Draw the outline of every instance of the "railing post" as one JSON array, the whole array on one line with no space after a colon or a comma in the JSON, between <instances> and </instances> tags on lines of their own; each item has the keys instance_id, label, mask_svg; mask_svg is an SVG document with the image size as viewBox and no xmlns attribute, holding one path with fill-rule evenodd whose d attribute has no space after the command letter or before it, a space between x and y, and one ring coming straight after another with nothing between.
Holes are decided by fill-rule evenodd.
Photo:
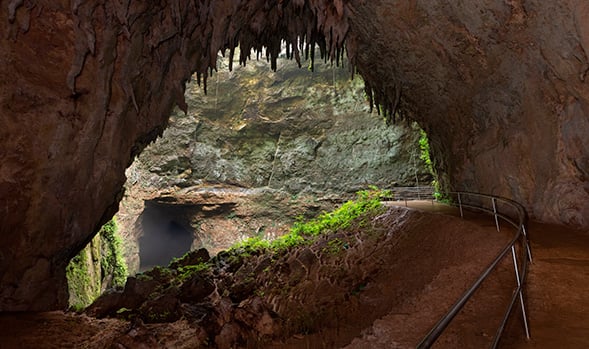
<instances>
[{"instance_id":1,"label":"railing post","mask_svg":"<svg viewBox=\"0 0 589 349\"><path fill-rule=\"evenodd\" d=\"M526 242L527 255L530 262L533 262L532 259L531 249L530 246L526 230L524 224L522 224L521 227L524 238Z\"/></svg>"},{"instance_id":2,"label":"railing post","mask_svg":"<svg viewBox=\"0 0 589 349\"><path fill-rule=\"evenodd\" d=\"M461 219L464 218L463 206L469 208L478 209L489 214L492 212L483 202L487 200L475 201L474 205L467 200L463 205L462 198L462 194L479 198L491 198L494 217L497 231L500 232L499 217L507 223L516 228L516 234L510 243L506 245L496 258L484 271L475 282L437 323L428 333L417 346L418 349L427 348L434 344L437 339L442 333L454 318L461 310L481 284L494 270L507 253L512 252L513 262L517 287L512 294L510 302L502 322L498 329L491 348L495 349L498 345L500 339L515 304L519 300L521 308L526 338L530 339L530 331L523 294L524 290L528 259L532 261L531 250L524 224L525 214L525 210L520 204L512 201L481 194L461 192L454 192L457 196ZM510 204L518 210L518 223L514 222L511 217L508 217L498 211L497 200ZM526 245L524 253L524 248L522 245L522 253L528 254L521 260L522 270L520 271L515 245L518 241ZM520 240L522 236L526 240Z\"/></svg>"},{"instance_id":3,"label":"railing post","mask_svg":"<svg viewBox=\"0 0 589 349\"><path fill-rule=\"evenodd\" d=\"M497 231L499 232L500 230L498 218L497 212L496 201L495 197L492 197L492 204L494 216Z\"/></svg>"},{"instance_id":4,"label":"railing post","mask_svg":"<svg viewBox=\"0 0 589 349\"><path fill-rule=\"evenodd\" d=\"M522 295L523 288L521 287L521 283L519 269L516 255L515 246L512 244L511 249L513 260L516 279L517 283L520 302L525 330L527 340L530 339L530 334L529 330L527 317L524 303L523 294Z\"/></svg>"}]
</instances>

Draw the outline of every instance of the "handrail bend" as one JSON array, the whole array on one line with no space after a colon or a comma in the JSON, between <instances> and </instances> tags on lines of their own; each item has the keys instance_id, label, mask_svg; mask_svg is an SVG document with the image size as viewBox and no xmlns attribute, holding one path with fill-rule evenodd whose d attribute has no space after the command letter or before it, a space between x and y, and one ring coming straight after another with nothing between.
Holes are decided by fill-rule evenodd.
<instances>
[{"instance_id":1,"label":"handrail bend","mask_svg":"<svg viewBox=\"0 0 589 349\"><path fill-rule=\"evenodd\" d=\"M519 297L526 337L530 339L530 334L523 293L527 272L528 262L533 261L525 227L527 217L526 212L522 205L512 200L484 194L465 192L453 192L448 194L456 198L455 205L459 207L461 217L464 218L464 209L466 208L492 214L494 218L497 230L500 231L500 219L514 227L516 232L510 242L500 251L496 257L483 271L472 285L437 323L416 347L420 349L430 348L481 285L508 253L511 252L514 267L515 277L517 283L512 298L494 337L490 348L496 348L515 304ZM519 241L526 256L518 258L515 247ZM508 207L512 212L505 212Z\"/></svg>"}]
</instances>

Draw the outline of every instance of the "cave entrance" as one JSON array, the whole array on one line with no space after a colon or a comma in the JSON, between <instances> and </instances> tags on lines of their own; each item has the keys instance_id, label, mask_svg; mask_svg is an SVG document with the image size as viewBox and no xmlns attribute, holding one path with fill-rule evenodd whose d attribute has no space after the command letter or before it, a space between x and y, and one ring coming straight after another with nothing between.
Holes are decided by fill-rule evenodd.
<instances>
[{"instance_id":1,"label":"cave entrance","mask_svg":"<svg viewBox=\"0 0 589 349\"><path fill-rule=\"evenodd\" d=\"M144 211L140 218L141 229L143 233L139 239L139 256L140 260L139 271L143 271L151 268L155 266L163 266L168 265L173 258L180 257L190 250L194 240L194 230L190 224L189 216L190 207L171 205L166 205L161 203L150 201L146 201Z\"/></svg>"},{"instance_id":2,"label":"cave entrance","mask_svg":"<svg viewBox=\"0 0 589 349\"><path fill-rule=\"evenodd\" d=\"M161 138L146 147L127 171L126 193L129 198L153 198L158 194L196 205L191 212L162 214L164 203L160 202L156 213L152 201L140 221L128 219L132 246L131 271L144 270L151 265L164 265L187 250L188 241L175 254L164 252L175 247L165 245L180 231L187 231L194 235L193 249L205 248L213 255L248 237L273 238L285 234L299 217L311 218L323 211L329 211L342 202L354 198L356 192L374 186L384 189L422 185L431 182L431 174L420 157L420 128L415 124L399 124L387 126L382 118L370 113L369 104L364 96L364 83L360 77L350 80L349 71L321 61L316 62L312 69L301 69L296 62L285 59L287 54L281 54L282 62L274 72L265 61L250 60L246 67L233 60L234 69L230 72L228 60L220 57L217 63L218 70L208 81L208 94L194 81L187 84L185 95L188 106L188 113L175 109ZM139 206L122 202L122 209ZM122 215L139 217L140 211Z\"/></svg>"}]
</instances>

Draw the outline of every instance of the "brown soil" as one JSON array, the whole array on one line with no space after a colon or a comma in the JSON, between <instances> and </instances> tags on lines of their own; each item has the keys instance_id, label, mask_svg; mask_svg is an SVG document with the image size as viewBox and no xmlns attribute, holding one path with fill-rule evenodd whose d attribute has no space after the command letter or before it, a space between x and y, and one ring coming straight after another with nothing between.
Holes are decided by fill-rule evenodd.
<instances>
[{"instance_id":1,"label":"brown soil","mask_svg":"<svg viewBox=\"0 0 589 349\"><path fill-rule=\"evenodd\" d=\"M532 348L539 349L562 348L589 348L589 231L579 231L565 227L531 222L530 227L530 236L534 257L534 261L530 268L528 280L527 299L532 338L529 342L522 339L520 322L510 328L505 347L519 349Z\"/></svg>"},{"instance_id":2,"label":"brown soil","mask_svg":"<svg viewBox=\"0 0 589 349\"><path fill-rule=\"evenodd\" d=\"M352 234L359 242L349 248L343 256L323 259L292 287L287 297L280 298L278 290L285 285L263 288L264 300L271 305L285 322L301 314L308 316L308 333L303 329L286 339L252 345L249 347L291 348L413 348L436 321L468 286L508 240L508 230L498 234L491 219L474 217L467 221L441 213L456 214L444 206L421 203L413 206L440 212L428 213L396 207L377 219L379 225L388 228L372 239ZM589 234L556 227L533 224L529 228L535 260L530 269L527 295L528 309L533 339L529 342L523 340L521 314L516 312L509 324L507 336L500 346L507 348L589 348L589 328L585 320L589 298L589 275L588 271ZM197 348L203 345L198 327L185 320L167 324L143 324L114 319L99 319L68 313L52 312L48 313L5 313L0 316L0 348ZM488 346L500 319L500 312L509 297L514 284L513 271L509 257L497 273L485 283L436 344L436 348L480 348ZM282 276L275 270L263 279L276 280ZM304 252L296 251L292 258L304 262ZM341 278L361 281L341 282ZM296 277L296 270L291 270L289 276Z\"/></svg>"}]
</instances>

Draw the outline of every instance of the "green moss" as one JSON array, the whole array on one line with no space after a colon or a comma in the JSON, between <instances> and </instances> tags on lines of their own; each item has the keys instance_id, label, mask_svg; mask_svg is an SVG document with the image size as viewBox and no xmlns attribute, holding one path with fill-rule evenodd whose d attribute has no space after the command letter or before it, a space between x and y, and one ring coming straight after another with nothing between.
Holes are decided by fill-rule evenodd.
<instances>
[{"instance_id":1,"label":"green moss","mask_svg":"<svg viewBox=\"0 0 589 349\"><path fill-rule=\"evenodd\" d=\"M99 234L102 240L101 249L101 261L102 273L105 278L105 287L107 288L119 286L123 286L125 284L128 272L127 273L127 268L123 255L122 241L117 231L117 226L114 218L104 225L99 232Z\"/></svg>"},{"instance_id":2,"label":"green moss","mask_svg":"<svg viewBox=\"0 0 589 349\"><path fill-rule=\"evenodd\" d=\"M269 250L280 252L290 248L312 242L314 237L341 229L348 228L353 222L357 222L361 216L378 212L382 208L381 199L392 196L391 192L387 190L381 190L371 185L368 190L359 191L357 194L357 199L346 202L339 208L331 212L327 212L323 213L316 218L305 222L301 219L300 221L295 223L288 233L272 241L266 240L258 236L247 239L236 244L230 248L230 252L246 256Z\"/></svg>"},{"instance_id":3,"label":"green moss","mask_svg":"<svg viewBox=\"0 0 589 349\"><path fill-rule=\"evenodd\" d=\"M180 282L184 282L189 279L196 274L203 272L209 271L211 268L211 264L209 263L198 263L200 264L183 266L178 268L178 279Z\"/></svg>"},{"instance_id":4,"label":"green moss","mask_svg":"<svg viewBox=\"0 0 589 349\"><path fill-rule=\"evenodd\" d=\"M66 269L66 275L68 282L68 288L70 296L70 307L75 310L80 310L92 303L101 293L104 289L116 286L124 285L127 275L127 269L122 254L122 242L117 232L116 222L113 219L103 226L99 232L85 248L76 256L71 260Z\"/></svg>"},{"instance_id":5,"label":"green moss","mask_svg":"<svg viewBox=\"0 0 589 349\"><path fill-rule=\"evenodd\" d=\"M77 311L82 309L88 305L100 295L101 289L101 278L100 265L96 262L99 258L100 237L98 236L92 240L90 244L71 260L66 269L66 276L68 280L70 299L70 306Z\"/></svg>"}]
</instances>

